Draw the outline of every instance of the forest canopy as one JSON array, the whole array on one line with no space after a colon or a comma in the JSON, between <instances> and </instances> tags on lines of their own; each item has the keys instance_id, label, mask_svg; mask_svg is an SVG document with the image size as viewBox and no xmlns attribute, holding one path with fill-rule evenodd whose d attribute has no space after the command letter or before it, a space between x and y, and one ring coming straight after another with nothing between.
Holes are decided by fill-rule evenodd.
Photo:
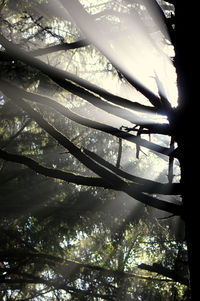
<instances>
[{"instance_id":1,"label":"forest canopy","mask_svg":"<svg viewBox=\"0 0 200 301\"><path fill-rule=\"evenodd\" d=\"M190 289L187 246L185 240L184 214L182 202L180 159L173 133L172 121L178 106L177 74L174 62L174 1L117 0L94 1L84 0L62 1L44 0L27 1L1 0L0 5L0 211L0 300L14 300L148 300L189 300Z\"/></svg>"}]
</instances>

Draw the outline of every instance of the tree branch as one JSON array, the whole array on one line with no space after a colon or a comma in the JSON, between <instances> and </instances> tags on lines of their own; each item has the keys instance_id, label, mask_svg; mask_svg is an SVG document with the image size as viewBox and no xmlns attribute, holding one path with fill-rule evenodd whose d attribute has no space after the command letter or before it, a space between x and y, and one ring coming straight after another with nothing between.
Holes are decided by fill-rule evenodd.
<instances>
[{"instance_id":1,"label":"tree branch","mask_svg":"<svg viewBox=\"0 0 200 301\"><path fill-rule=\"evenodd\" d=\"M138 190L143 191L141 192L154 193L167 195L174 194L180 195L181 193L181 186L179 183L175 183L165 184L139 177L135 176L124 171L118 168L102 158L93 152L90 151L84 148L83 147L83 151L94 160L103 166L107 168L118 175L119 176L134 183L138 183Z\"/></svg>"},{"instance_id":2,"label":"tree branch","mask_svg":"<svg viewBox=\"0 0 200 301\"><path fill-rule=\"evenodd\" d=\"M119 144L118 147L118 153L116 165L117 168L120 168L120 164L122 155L122 140L120 137L118 143Z\"/></svg>"},{"instance_id":3,"label":"tree branch","mask_svg":"<svg viewBox=\"0 0 200 301\"><path fill-rule=\"evenodd\" d=\"M44 48L42 48L35 50L29 52L30 55L37 56L45 55L54 52L71 50L83 47L90 45L90 41L89 43L86 39L82 39L75 42L69 43L66 42L61 44L48 47Z\"/></svg>"},{"instance_id":4,"label":"tree branch","mask_svg":"<svg viewBox=\"0 0 200 301\"><path fill-rule=\"evenodd\" d=\"M17 277L15 278L8 278L1 276L0 277L0 283L13 284L31 284L29 283L36 284L44 284L53 289L60 289L64 290L70 294L78 295L82 297L85 296L91 296L104 299L107 300L113 300L112 296L96 293L90 290L86 290L78 289L78 288L67 285L64 280L55 280L45 279L41 277L37 276L33 276L32 274L25 273L21 273L21 275L16 275ZM22 277L20 279L19 276L20 276Z\"/></svg>"},{"instance_id":5,"label":"tree branch","mask_svg":"<svg viewBox=\"0 0 200 301\"><path fill-rule=\"evenodd\" d=\"M128 195L145 204L164 211L178 215L182 214L182 207L178 205L161 200L150 196L140 192L141 191L135 191L130 185L115 174L107 169L98 164L85 154L69 140L63 135L59 132L51 125L47 121L43 119L41 115L29 106L28 104L18 97L15 98L16 103L24 110L49 134L61 145L65 148L77 159L88 168L96 174L104 179L106 183L114 185L115 187L119 187L121 191L123 191L128 194ZM11 95L11 99L13 102L12 98L15 96Z\"/></svg>"},{"instance_id":6,"label":"tree branch","mask_svg":"<svg viewBox=\"0 0 200 301\"><path fill-rule=\"evenodd\" d=\"M11 142L21 134L24 129L31 121L32 120L28 119L17 132L8 139L9 140L4 141L3 145L1 146L3 149L7 147Z\"/></svg>"},{"instance_id":7,"label":"tree branch","mask_svg":"<svg viewBox=\"0 0 200 301\"><path fill-rule=\"evenodd\" d=\"M42 165L30 158L22 155L14 154L9 153L0 149L0 158L4 159L4 160L17 163L22 164L28 167L38 173L45 176L62 180L79 185L94 186L96 187L113 188L112 185L108 185L104 180L100 178L83 176L78 174L66 172L61 170L49 168Z\"/></svg>"},{"instance_id":8,"label":"tree branch","mask_svg":"<svg viewBox=\"0 0 200 301\"><path fill-rule=\"evenodd\" d=\"M167 35L168 33L169 35L170 39L172 42L173 44L175 36L173 28L169 22L169 21L168 17L167 19L161 7L157 1L156 0L152 0L150 1L145 1L144 5L147 7L148 11L153 19L154 21L158 23L158 28L160 28L165 38L168 39ZM166 30L166 28L168 32L167 34ZM170 4L170 1L166 1L169 2Z\"/></svg>"},{"instance_id":9,"label":"tree branch","mask_svg":"<svg viewBox=\"0 0 200 301\"><path fill-rule=\"evenodd\" d=\"M51 107L60 113L64 116L82 125L99 130L123 139L147 148L151 150L168 156L171 152L170 148L163 147L146 140L124 131L119 130L111 126L103 124L99 122L87 119L71 111L65 107L51 99L44 96L39 95L24 91L21 89L15 87L11 84L1 80L0 83L2 92L10 98L14 99L16 95L29 100L50 106ZM155 130L156 132L156 125Z\"/></svg>"},{"instance_id":10,"label":"tree branch","mask_svg":"<svg viewBox=\"0 0 200 301\"><path fill-rule=\"evenodd\" d=\"M105 39L105 38L100 29L100 25L94 22L92 16L88 13L86 11L80 3L79 1L75 0L70 0L66 2L65 0L61 0L62 5L64 6L75 21L78 26L81 30L103 54L109 59L113 66L115 66L117 70L119 70L132 86L134 87L141 93L150 101L153 106L162 111L165 111L166 109L162 104L159 97L157 96L147 88L145 87L136 80L124 69L122 64L118 58L117 59L111 58L112 48L108 44ZM95 37L98 36L98 39Z\"/></svg>"},{"instance_id":11,"label":"tree branch","mask_svg":"<svg viewBox=\"0 0 200 301\"><path fill-rule=\"evenodd\" d=\"M164 0L164 1L172 4L175 5L177 0Z\"/></svg>"},{"instance_id":12,"label":"tree branch","mask_svg":"<svg viewBox=\"0 0 200 301\"><path fill-rule=\"evenodd\" d=\"M0 157L4 160L17 163L22 164L28 167L32 170L40 174L45 176L62 180L66 182L73 183L73 184L89 186L94 187L102 187L106 189L121 190L122 188L112 184L112 181L108 184L104 179L95 177L90 177L84 176L74 173L46 167L40 164L34 160L28 157L23 155L13 154L0 149ZM115 166L111 164L104 160L103 166L108 167L112 171L113 171L118 175L130 180L134 183L129 183L130 187L136 191L140 192L144 192L152 194L158 193L163 194L180 194L180 185L175 183L171 185L163 184L145 179L131 175L119 169L115 168ZM88 151L83 150L94 159L98 155L95 155ZM99 158L98 161L99 163L103 161L102 158L100 162Z\"/></svg>"},{"instance_id":13,"label":"tree branch","mask_svg":"<svg viewBox=\"0 0 200 301\"><path fill-rule=\"evenodd\" d=\"M82 79L75 75L63 70L58 69L52 66L46 64L38 59L31 56L26 52L22 50L16 45L10 42L2 35L0 35L0 42L7 52L12 58L14 60L19 60L33 67L38 69L50 77L54 81L59 85L70 92L90 102L94 105L97 105L99 101L99 108L106 110L106 103L99 98L94 95L96 94L112 103L137 111L146 112L164 113L158 109L147 106L142 105L136 102L133 102L129 100L112 94L107 91L92 84L87 81ZM134 115L131 115L127 110L127 115L132 117L129 118L132 123L134 119ZM115 113L115 109L120 109L113 106L113 112ZM124 115L122 118L128 119ZM89 91L93 92L94 94L89 93ZM75 83L76 85L72 84Z\"/></svg>"},{"instance_id":14,"label":"tree branch","mask_svg":"<svg viewBox=\"0 0 200 301\"><path fill-rule=\"evenodd\" d=\"M154 265L141 264L138 266L141 270L142 269L152 272L157 273L163 276L173 279L175 281L187 286L189 286L189 282L187 278L183 277L183 276L178 274L175 270L173 270L166 268L160 264L156 263L152 264Z\"/></svg>"},{"instance_id":15,"label":"tree branch","mask_svg":"<svg viewBox=\"0 0 200 301\"><path fill-rule=\"evenodd\" d=\"M62 275L62 270L66 271L65 272L65 277L67 274L67 270L79 270L83 268L96 271L107 277L114 277L131 278L135 278L147 280L155 280L166 281L166 279L149 278L149 277L137 275L131 272L125 272L121 270L111 269L88 263L81 262L72 260L64 259L60 257L42 253L35 253L27 251L23 249L17 249L13 250L0 251L0 259L3 261L14 262L22 260L24 264L38 262L38 261L44 264L48 264L54 271L58 270ZM142 264L138 267L141 269L150 266ZM12 268L6 270L12 273ZM167 277L165 274L163 276ZM23 260L27 258L27 260Z\"/></svg>"}]
</instances>

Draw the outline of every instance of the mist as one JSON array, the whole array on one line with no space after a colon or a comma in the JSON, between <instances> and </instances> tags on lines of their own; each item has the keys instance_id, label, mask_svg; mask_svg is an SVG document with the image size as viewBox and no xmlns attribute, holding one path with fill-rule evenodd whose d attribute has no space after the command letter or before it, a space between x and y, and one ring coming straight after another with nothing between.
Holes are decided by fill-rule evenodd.
<instances>
[{"instance_id":1,"label":"mist","mask_svg":"<svg viewBox=\"0 0 200 301\"><path fill-rule=\"evenodd\" d=\"M77 0L71 0L67 1L61 0L60 1L77 25L83 35L105 55L116 69L138 90L146 96L150 93L154 95L162 94L171 104L172 106L176 106L177 96L176 79L176 75L172 60L173 50L170 39L161 16L153 1L150 8L149 1L140 1L140 14L136 9L126 5L126 11L123 6L117 10L117 8L106 10L98 14L89 14Z\"/></svg>"}]
</instances>

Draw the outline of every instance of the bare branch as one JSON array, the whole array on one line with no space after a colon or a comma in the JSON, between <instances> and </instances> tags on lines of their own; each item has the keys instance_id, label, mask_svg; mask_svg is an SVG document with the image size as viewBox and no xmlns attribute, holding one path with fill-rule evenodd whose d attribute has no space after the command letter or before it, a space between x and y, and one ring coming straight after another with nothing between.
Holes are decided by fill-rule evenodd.
<instances>
[{"instance_id":1,"label":"bare branch","mask_svg":"<svg viewBox=\"0 0 200 301\"><path fill-rule=\"evenodd\" d=\"M65 0L61 0L62 5L66 8L69 13L73 18L78 26L82 31L103 54L109 59L113 66L115 66L117 70L119 70L132 86L134 87L148 99L154 106L160 110L165 110L166 109L162 104L159 97L152 92L141 84L126 72L122 66L119 60L115 60L114 63L112 58L111 58L108 50L111 50L109 46L105 43L103 43L105 40L104 36L100 30L98 24L94 21L92 16L88 13L86 11L80 3L79 1L75 0L70 0L66 2ZM94 31L88 31L87 28L92 28ZM97 36L100 38L96 39L94 37L94 32L96 37ZM102 43L104 46L103 48Z\"/></svg>"},{"instance_id":2,"label":"bare branch","mask_svg":"<svg viewBox=\"0 0 200 301\"><path fill-rule=\"evenodd\" d=\"M17 95L23 98L36 102L47 105L54 109L60 113L64 116L82 125L99 130L131 142L147 148L153 151L158 152L162 154L169 155L170 153L170 148L162 147L158 145L141 138L134 135L117 129L108 125L106 125L96 121L90 120L75 113L60 104L49 98L36 94L30 93L16 87L11 84L1 80L1 89L4 94L11 98ZM151 125L154 127L154 131L156 131L156 126ZM158 131L159 133L159 128Z\"/></svg>"},{"instance_id":3,"label":"bare branch","mask_svg":"<svg viewBox=\"0 0 200 301\"><path fill-rule=\"evenodd\" d=\"M94 292L90 290L86 290L75 288L77 287L70 286L65 283L65 281L53 280L46 279L42 277L36 276L31 275L33 274L23 273L18 273L16 278L9 278L2 276L0 276L0 283L13 284L31 284L29 283L38 284L44 284L53 289L62 289L71 294L80 295L81 297L86 296L91 296L96 297L107 300L113 300L113 297L109 295L99 294Z\"/></svg>"},{"instance_id":4,"label":"bare branch","mask_svg":"<svg viewBox=\"0 0 200 301\"><path fill-rule=\"evenodd\" d=\"M158 26L162 32L165 38L168 39L167 33L168 34L169 34L170 39L173 43L175 37L173 28L169 22L169 21L168 17L167 19L161 7L157 1L155 0L151 0L149 1L145 1L144 4L147 7L148 11L152 17L155 22L158 21ZM166 1L169 2L170 4L170 1ZM157 13L158 11L158 15Z\"/></svg>"},{"instance_id":5,"label":"bare branch","mask_svg":"<svg viewBox=\"0 0 200 301\"><path fill-rule=\"evenodd\" d=\"M64 51L71 50L87 46L91 44L85 39L83 39L75 42L69 43L67 43L67 42L52 46L44 48L42 48L35 50L29 52L30 55L37 56L45 55L51 53L57 52L60 51Z\"/></svg>"},{"instance_id":6,"label":"bare branch","mask_svg":"<svg viewBox=\"0 0 200 301\"><path fill-rule=\"evenodd\" d=\"M59 132L51 125L47 121L43 119L41 115L29 106L28 104L18 97L15 97L15 102L29 114L40 126L42 128L50 135L61 145L66 148L69 152L83 164L92 171L104 179L106 183L110 184L111 183L116 187L120 187L120 190L123 191L132 197L145 204L164 211L172 213L176 215L182 214L182 207L178 205L164 201L140 192L141 191L134 190L133 187L112 172L97 163L85 154L69 140L63 135ZM15 96L11 95L11 99Z\"/></svg>"},{"instance_id":7,"label":"bare branch","mask_svg":"<svg viewBox=\"0 0 200 301\"><path fill-rule=\"evenodd\" d=\"M119 143L118 149L118 153L116 165L117 168L120 168L120 164L122 155L122 140L120 137L119 140L118 145Z\"/></svg>"},{"instance_id":8,"label":"bare branch","mask_svg":"<svg viewBox=\"0 0 200 301\"><path fill-rule=\"evenodd\" d=\"M64 171L52 168L49 168L42 165L30 158L22 155L14 154L4 151L0 149L0 158L4 159L4 160L13 162L25 165L26 166L38 173L42 175L57 179L63 180L69 183L73 183L78 185L82 185L100 187L109 188L113 188L112 185L108 185L104 180L100 178L83 176L75 173L69 172Z\"/></svg>"},{"instance_id":9,"label":"bare branch","mask_svg":"<svg viewBox=\"0 0 200 301\"><path fill-rule=\"evenodd\" d=\"M114 277L131 278L135 278L147 280L153 280L168 281L164 279L149 277L141 276L131 272L125 272L121 270L104 268L100 266L68 259L63 260L63 258L56 256L51 255L37 252L33 252L27 251L23 249L17 249L13 250L0 251L0 259L3 261L19 261L28 258L28 262L40 261L42 263L47 264L53 269L59 270L61 275L64 268L66 277L67 270L75 269L74 270L78 269L83 268L96 271L107 277ZM148 265L142 265L138 268L144 268ZM8 269L12 274L12 269ZM165 276L167 275L162 275Z\"/></svg>"},{"instance_id":10,"label":"bare branch","mask_svg":"<svg viewBox=\"0 0 200 301\"><path fill-rule=\"evenodd\" d=\"M166 268L160 264L156 263L152 264L154 265L141 264L138 266L141 270L142 269L152 272L157 273L160 275L171 278L172 279L175 281L187 286L189 286L189 282L187 278L182 277L182 275L180 275L174 270L172 270L168 268Z\"/></svg>"},{"instance_id":11,"label":"bare branch","mask_svg":"<svg viewBox=\"0 0 200 301\"><path fill-rule=\"evenodd\" d=\"M168 173L168 180L170 184L171 182L172 184L174 175L173 173L174 159L173 155L170 155L169 158ZM174 145L174 139L175 138L171 137L170 147L172 150L172 154L175 148Z\"/></svg>"},{"instance_id":12,"label":"bare branch","mask_svg":"<svg viewBox=\"0 0 200 301\"><path fill-rule=\"evenodd\" d=\"M50 77L54 81L59 85L65 89L86 100L97 106L99 102L100 109L106 109L106 103L99 98L94 95L96 94L103 98L110 102L123 107L126 107L132 110L144 112L155 112L164 114L162 110L142 105L136 102L133 102L129 100L112 94L107 91L92 84L87 81L82 79L75 75L46 64L38 59L31 56L26 52L22 50L16 45L10 42L2 35L0 35L0 42L5 49L7 53L11 56L13 60L19 60L33 67L38 69ZM131 115L129 111L126 111L126 120L129 115L130 122L134 122L134 115ZM110 106L110 113L116 115L115 108L119 113L119 108L113 107ZM3 59L6 59L6 55L3 55ZM125 118L125 113L122 117L120 118ZM89 91L93 92L94 94L89 93ZM138 123L140 119L137 117Z\"/></svg>"},{"instance_id":13,"label":"bare branch","mask_svg":"<svg viewBox=\"0 0 200 301\"><path fill-rule=\"evenodd\" d=\"M128 173L118 168L102 158L93 152L89 151L89 150L84 148L83 151L94 160L103 166L104 166L119 176L136 184L138 184L137 190L144 192L150 193L154 193L168 195L174 194L176 195L180 195L181 193L181 186L179 183L167 184L160 183L155 181L139 177Z\"/></svg>"},{"instance_id":14,"label":"bare branch","mask_svg":"<svg viewBox=\"0 0 200 301\"><path fill-rule=\"evenodd\" d=\"M91 177L80 175L76 173L68 172L52 168L45 167L45 166L26 156L17 154L13 154L0 149L0 158L4 159L4 160L17 163L22 164L28 167L38 173L45 176L62 180L69 183L73 183L78 185L82 185L96 187L102 187L108 189L121 190L121 187L113 185L112 181L108 184L104 179L95 177ZM120 170L116 172L119 176L126 175L126 178L133 181L133 183L128 184L136 191L151 193L172 194L180 194L179 189L180 185L176 184L171 185L159 183L138 177L129 174ZM110 170L115 171L112 165L106 161L103 166L110 167ZM92 152L87 151L88 154L92 154ZM94 154L90 157L95 158Z\"/></svg>"}]
</instances>

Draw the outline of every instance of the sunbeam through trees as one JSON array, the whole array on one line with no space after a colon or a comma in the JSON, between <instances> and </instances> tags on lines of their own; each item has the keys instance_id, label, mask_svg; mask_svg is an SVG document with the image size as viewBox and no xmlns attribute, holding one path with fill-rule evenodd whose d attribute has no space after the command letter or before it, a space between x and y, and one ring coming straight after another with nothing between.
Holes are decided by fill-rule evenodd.
<instances>
[{"instance_id":1,"label":"sunbeam through trees","mask_svg":"<svg viewBox=\"0 0 200 301\"><path fill-rule=\"evenodd\" d=\"M148 301L194 301L197 293L198 251L197 166L196 146L197 138L197 88L198 59L194 45L197 33L198 10L186 1L166 0L40 0L30 1L0 0L0 214L0 299L4 301L47 300L76 300L99 301L103 300Z\"/></svg>"}]
</instances>

